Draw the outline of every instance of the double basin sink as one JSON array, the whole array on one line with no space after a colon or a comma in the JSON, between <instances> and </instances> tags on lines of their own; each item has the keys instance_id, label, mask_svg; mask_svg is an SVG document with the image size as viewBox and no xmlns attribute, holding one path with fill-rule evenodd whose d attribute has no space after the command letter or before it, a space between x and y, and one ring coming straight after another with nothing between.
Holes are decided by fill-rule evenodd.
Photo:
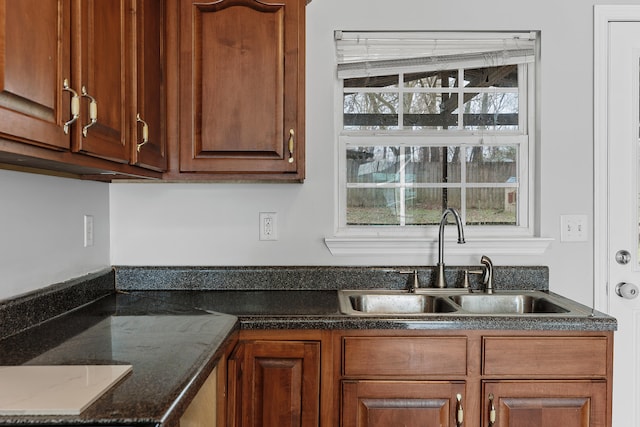
<instances>
[{"instance_id":1,"label":"double basin sink","mask_svg":"<svg viewBox=\"0 0 640 427\"><path fill-rule=\"evenodd\" d=\"M502 291L489 294L479 292L473 293L465 289L437 289L423 288L412 294L405 290L339 290L339 300L342 313L353 315L397 316L440 315L565 315L575 316L579 315L584 316L589 315L591 311L580 305L560 296L541 291Z\"/></svg>"}]
</instances>

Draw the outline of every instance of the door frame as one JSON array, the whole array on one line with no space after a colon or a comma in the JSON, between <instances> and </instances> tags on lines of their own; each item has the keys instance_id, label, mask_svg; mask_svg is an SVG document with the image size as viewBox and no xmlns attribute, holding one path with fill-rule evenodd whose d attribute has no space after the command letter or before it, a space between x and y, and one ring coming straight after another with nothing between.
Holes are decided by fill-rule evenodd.
<instances>
[{"instance_id":1,"label":"door frame","mask_svg":"<svg viewBox=\"0 0 640 427\"><path fill-rule=\"evenodd\" d=\"M593 307L600 311L609 313L609 295L608 282L609 270L608 266L609 258L608 215L609 204L608 181L608 71L609 45L609 23L614 22L640 22L640 5L594 5L594 130L594 267L594 282Z\"/></svg>"}]
</instances>

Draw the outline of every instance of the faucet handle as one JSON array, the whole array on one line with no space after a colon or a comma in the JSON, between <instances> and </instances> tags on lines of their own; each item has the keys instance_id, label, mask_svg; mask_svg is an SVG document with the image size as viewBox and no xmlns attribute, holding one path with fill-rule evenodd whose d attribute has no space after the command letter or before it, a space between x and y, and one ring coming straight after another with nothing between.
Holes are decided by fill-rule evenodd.
<instances>
[{"instance_id":1,"label":"faucet handle","mask_svg":"<svg viewBox=\"0 0 640 427\"><path fill-rule=\"evenodd\" d=\"M402 274L412 274L413 276L414 277L409 277L407 281L408 287L409 292L413 293L414 292L420 287L419 284L418 271L416 270L400 270L399 273Z\"/></svg>"}]
</instances>

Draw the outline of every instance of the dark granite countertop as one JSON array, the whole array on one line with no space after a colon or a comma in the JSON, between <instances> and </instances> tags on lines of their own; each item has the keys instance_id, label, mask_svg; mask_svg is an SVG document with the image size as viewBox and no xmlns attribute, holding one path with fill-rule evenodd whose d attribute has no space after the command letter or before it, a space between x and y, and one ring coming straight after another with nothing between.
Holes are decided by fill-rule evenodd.
<instances>
[{"instance_id":1,"label":"dark granite countertop","mask_svg":"<svg viewBox=\"0 0 640 427\"><path fill-rule=\"evenodd\" d=\"M448 314L426 314L422 316L373 316L361 317L340 313L337 290L232 290L184 291L134 291L131 295L140 295L144 297L200 309L205 311L230 313L238 317L242 329L425 329L550 330L601 331L616 330L616 319L569 300L583 309L584 315L492 315Z\"/></svg>"},{"instance_id":2,"label":"dark granite countertop","mask_svg":"<svg viewBox=\"0 0 640 427\"><path fill-rule=\"evenodd\" d=\"M186 407L216 364L221 352L234 335L238 327L237 318L228 314L212 313L143 297L139 295L112 294L80 308L0 341L0 365L131 364L133 368L130 374L78 416L0 416L0 425L143 425L154 426L161 425L175 426Z\"/></svg>"},{"instance_id":3,"label":"dark granite countertop","mask_svg":"<svg viewBox=\"0 0 640 427\"><path fill-rule=\"evenodd\" d=\"M427 314L422 316L375 316L361 317L340 313L338 294L339 289L381 287L399 289L406 287L406 276L399 275L397 269L345 268L301 268L120 268L61 284L0 304L0 343L0 365L113 364L132 364L134 371L78 416L0 416L0 425L99 425L176 426L179 418L217 362L224 348L237 338L237 329L457 329L603 331L615 330L617 325L614 318L582 306L584 315L572 316L559 314L534 316L502 315ZM501 289L513 289L512 284L548 293L548 272L546 268L502 268L496 275ZM430 270L419 271L424 284L428 283L432 275ZM460 272L453 271L452 283Z\"/></svg>"}]
</instances>

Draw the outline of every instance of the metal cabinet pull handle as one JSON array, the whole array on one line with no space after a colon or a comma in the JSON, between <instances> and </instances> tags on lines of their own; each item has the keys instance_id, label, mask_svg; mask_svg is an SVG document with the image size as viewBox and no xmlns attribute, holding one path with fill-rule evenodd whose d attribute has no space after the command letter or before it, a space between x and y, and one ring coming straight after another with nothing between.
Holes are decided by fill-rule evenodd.
<instances>
[{"instance_id":1,"label":"metal cabinet pull handle","mask_svg":"<svg viewBox=\"0 0 640 427\"><path fill-rule=\"evenodd\" d=\"M293 156L294 154L294 135L295 133L293 129L290 129L289 134L288 146L289 152L289 157L288 162L293 164L294 160Z\"/></svg>"},{"instance_id":2,"label":"metal cabinet pull handle","mask_svg":"<svg viewBox=\"0 0 640 427\"><path fill-rule=\"evenodd\" d=\"M82 86L82 96L89 98L90 102L89 107L89 113L90 123L84 126L82 132L84 137L87 137L88 129L92 126L97 122L98 113L97 104L96 100L90 95L88 93L85 86Z\"/></svg>"},{"instance_id":3,"label":"metal cabinet pull handle","mask_svg":"<svg viewBox=\"0 0 640 427\"><path fill-rule=\"evenodd\" d=\"M63 79L63 91L67 91L71 93L71 103L70 108L72 117L68 121L64 123L63 128L63 132L68 135L70 126L78 119L80 111L80 100L77 92L69 87L68 79Z\"/></svg>"},{"instance_id":4,"label":"metal cabinet pull handle","mask_svg":"<svg viewBox=\"0 0 640 427\"><path fill-rule=\"evenodd\" d=\"M494 396L493 394L489 394L489 422L488 427L493 427L495 423L496 419L496 410L494 404Z\"/></svg>"},{"instance_id":5,"label":"metal cabinet pull handle","mask_svg":"<svg viewBox=\"0 0 640 427\"><path fill-rule=\"evenodd\" d=\"M457 401L456 406L456 425L457 427L461 427L463 423L464 417L464 411L463 406L461 401L462 399L462 395L457 393L456 398Z\"/></svg>"},{"instance_id":6,"label":"metal cabinet pull handle","mask_svg":"<svg viewBox=\"0 0 640 427\"><path fill-rule=\"evenodd\" d=\"M142 123L142 142L138 143L137 146L137 152L141 152L140 151L142 147L143 146L149 142L149 127L147 123L141 118L139 112L136 117L136 122L141 123Z\"/></svg>"}]
</instances>

